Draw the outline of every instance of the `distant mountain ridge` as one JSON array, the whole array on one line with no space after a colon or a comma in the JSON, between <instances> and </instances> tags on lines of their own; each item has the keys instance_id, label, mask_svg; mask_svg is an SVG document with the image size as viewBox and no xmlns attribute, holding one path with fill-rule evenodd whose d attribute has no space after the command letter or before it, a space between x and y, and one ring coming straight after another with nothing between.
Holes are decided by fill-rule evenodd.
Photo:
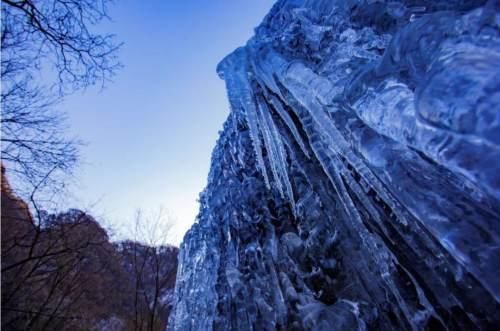
<instances>
[{"instance_id":1,"label":"distant mountain ridge","mask_svg":"<svg viewBox=\"0 0 500 331\"><path fill-rule=\"evenodd\" d=\"M33 217L26 203L14 194L5 176L5 170L2 166L1 217L2 260L2 330L164 330L173 301L173 290L176 276L178 248L171 246L150 246L133 241L114 243L110 241L107 233L93 217L82 211L74 209L55 215L45 215L42 220Z\"/></svg>"}]
</instances>

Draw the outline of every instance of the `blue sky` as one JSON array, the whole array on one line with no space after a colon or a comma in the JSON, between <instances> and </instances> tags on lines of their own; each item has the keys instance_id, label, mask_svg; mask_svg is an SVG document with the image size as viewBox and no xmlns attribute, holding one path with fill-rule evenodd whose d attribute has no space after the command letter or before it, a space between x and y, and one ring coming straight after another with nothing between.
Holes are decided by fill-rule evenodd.
<instances>
[{"instance_id":1,"label":"blue sky","mask_svg":"<svg viewBox=\"0 0 500 331\"><path fill-rule=\"evenodd\" d=\"M253 34L253 28L259 24L274 2L270 0L156 0L139 1L126 0L117 2L110 10L112 21L101 27L116 34L118 39L126 43L120 53L120 59L125 66L104 90L92 89L68 97L62 105L69 117L70 135L75 135L87 143L82 150L82 163L76 171L76 183L73 189L72 206L80 208L89 208L95 215L123 236L129 233L135 211L139 208L145 211L156 211L162 206L167 209L174 224L168 241L177 245L194 220L198 209L197 199L200 191L204 188L210 164L210 156L223 123L229 111L224 82L218 78L215 69L218 62L235 48L244 44Z\"/></svg>"}]
</instances>

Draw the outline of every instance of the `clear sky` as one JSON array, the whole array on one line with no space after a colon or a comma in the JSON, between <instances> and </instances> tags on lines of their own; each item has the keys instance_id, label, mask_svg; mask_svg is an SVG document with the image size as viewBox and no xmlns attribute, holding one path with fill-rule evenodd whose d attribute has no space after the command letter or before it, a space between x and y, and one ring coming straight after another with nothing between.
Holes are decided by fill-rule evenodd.
<instances>
[{"instance_id":1,"label":"clear sky","mask_svg":"<svg viewBox=\"0 0 500 331\"><path fill-rule=\"evenodd\" d=\"M91 211L100 219L113 226L121 235L129 233L136 208L154 212L162 206L167 209L174 223L169 242L179 244L185 232L193 223L198 210L197 196L205 186L210 164L211 153L223 123L229 111L224 82L218 78L215 69L218 62L235 48L244 44L253 34L253 28L257 26L272 6L273 0L125 0L116 2L110 9L111 22L104 25L105 30L116 34L125 44L119 55L124 67L104 90L92 89L68 97L62 105L69 115L70 135L76 135L88 144L82 149L83 162L76 171L76 184L73 190L72 206L79 208L91 207Z\"/></svg>"}]
</instances>

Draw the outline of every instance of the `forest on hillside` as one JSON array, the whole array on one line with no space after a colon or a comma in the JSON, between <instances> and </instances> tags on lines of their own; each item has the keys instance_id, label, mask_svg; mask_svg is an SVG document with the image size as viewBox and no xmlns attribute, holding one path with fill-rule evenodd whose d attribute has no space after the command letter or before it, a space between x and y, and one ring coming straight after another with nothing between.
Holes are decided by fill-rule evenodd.
<instances>
[{"instance_id":1,"label":"forest on hillside","mask_svg":"<svg viewBox=\"0 0 500 331\"><path fill-rule=\"evenodd\" d=\"M33 217L28 205L13 193L2 170L1 206L1 270L2 274L1 289L1 330L164 330L172 307L177 265L178 248L167 245L153 245L131 240L111 242L107 232L92 216L81 210L72 209L56 214L45 213L39 218Z\"/></svg>"}]
</instances>

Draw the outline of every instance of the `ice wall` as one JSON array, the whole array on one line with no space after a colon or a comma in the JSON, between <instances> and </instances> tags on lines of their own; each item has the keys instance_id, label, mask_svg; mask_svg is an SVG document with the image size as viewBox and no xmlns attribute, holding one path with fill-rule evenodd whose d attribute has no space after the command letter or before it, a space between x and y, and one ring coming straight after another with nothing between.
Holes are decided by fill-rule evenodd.
<instances>
[{"instance_id":1,"label":"ice wall","mask_svg":"<svg viewBox=\"0 0 500 331\"><path fill-rule=\"evenodd\" d=\"M208 185L200 197L201 207L197 222L182 243L176 289L176 308L169 321L169 330L492 330L500 328L500 13L500 5L493 1L470 1L278 0L248 43L225 58L216 69L226 83L231 110L212 157Z\"/></svg>"}]
</instances>

